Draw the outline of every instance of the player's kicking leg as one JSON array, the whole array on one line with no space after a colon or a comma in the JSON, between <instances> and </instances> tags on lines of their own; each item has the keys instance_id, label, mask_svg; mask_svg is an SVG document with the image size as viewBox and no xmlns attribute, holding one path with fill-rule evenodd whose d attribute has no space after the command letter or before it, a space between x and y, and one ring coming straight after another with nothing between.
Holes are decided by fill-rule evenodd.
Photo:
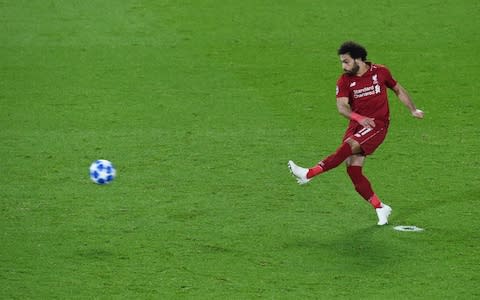
<instances>
[{"instance_id":1,"label":"player's kicking leg","mask_svg":"<svg viewBox=\"0 0 480 300\"><path fill-rule=\"evenodd\" d=\"M299 184L305 184L309 182L313 177L325 172L338 166L353 153L357 153L361 151L360 147L357 142L357 144L352 146L352 141L346 140L336 151L336 152L327 157L314 167L310 168L304 168L297 165L291 160L288 162L288 166L292 174L296 177Z\"/></svg>"}]
</instances>

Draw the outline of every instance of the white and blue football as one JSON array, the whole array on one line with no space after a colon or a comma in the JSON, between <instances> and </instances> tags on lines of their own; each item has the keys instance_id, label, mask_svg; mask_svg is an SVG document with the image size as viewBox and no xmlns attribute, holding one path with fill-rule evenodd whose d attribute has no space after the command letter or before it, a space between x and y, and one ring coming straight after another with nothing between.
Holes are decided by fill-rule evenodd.
<instances>
[{"instance_id":1,"label":"white and blue football","mask_svg":"<svg viewBox=\"0 0 480 300\"><path fill-rule=\"evenodd\" d=\"M107 160L100 159L93 162L90 166L90 177L93 182L97 184L102 185L107 184L114 180L116 176L116 170L111 162Z\"/></svg>"}]
</instances>

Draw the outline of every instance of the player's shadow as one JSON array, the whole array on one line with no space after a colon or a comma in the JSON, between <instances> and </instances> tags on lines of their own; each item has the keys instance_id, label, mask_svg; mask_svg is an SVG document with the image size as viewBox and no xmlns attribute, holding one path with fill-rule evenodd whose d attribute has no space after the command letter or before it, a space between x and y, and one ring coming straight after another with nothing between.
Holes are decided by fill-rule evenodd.
<instances>
[{"instance_id":1,"label":"player's shadow","mask_svg":"<svg viewBox=\"0 0 480 300\"><path fill-rule=\"evenodd\" d=\"M300 240L296 242L295 247L308 249L308 253L317 253L321 256L327 256L334 259L331 262L349 269L352 268L357 268L361 270L366 271L385 268L390 263L394 253L393 246L385 241L381 232L388 231L393 231L391 226L374 226L353 230L347 232L333 239L325 240L316 239L306 240Z\"/></svg>"}]
</instances>

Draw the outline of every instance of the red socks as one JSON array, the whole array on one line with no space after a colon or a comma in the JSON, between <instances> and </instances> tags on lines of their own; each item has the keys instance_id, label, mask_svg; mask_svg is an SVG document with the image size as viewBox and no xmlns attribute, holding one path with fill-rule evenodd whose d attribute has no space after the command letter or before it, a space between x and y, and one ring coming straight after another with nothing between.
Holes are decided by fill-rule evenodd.
<instances>
[{"instance_id":1,"label":"red socks","mask_svg":"<svg viewBox=\"0 0 480 300\"><path fill-rule=\"evenodd\" d=\"M347 143L343 143L337 150L335 153L329 156L320 162L317 166L313 167L309 170L307 174L307 178L309 179L319 174L327 171L336 167L346 160L352 153L351 146Z\"/></svg>"},{"instance_id":2,"label":"red socks","mask_svg":"<svg viewBox=\"0 0 480 300\"><path fill-rule=\"evenodd\" d=\"M368 179L362 174L362 166L347 166L347 172L351 179L356 191L375 208L381 208L382 204L378 196L374 193L370 183Z\"/></svg>"},{"instance_id":3,"label":"red socks","mask_svg":"<svg viewBox=\"0 0 480 300\"><path fill-rule=\"evenodd\" d=\"M377 208L381 208L382 206L382 204L380 200L376 194L375 194L368 200L372 206L376 209Z\"/></svg>"},{"instance_id":4,"label":"red socks","mask_svg":"<svg viewBox=\"0 0 480 300\"><path fill-rule=\"evenodd\" d=\"M325 171L324 170L320 165L319 165L313 166L315 167L310 168L306 176L307 178L308 179L309 179Z\"/></svg>"}]
</instances>

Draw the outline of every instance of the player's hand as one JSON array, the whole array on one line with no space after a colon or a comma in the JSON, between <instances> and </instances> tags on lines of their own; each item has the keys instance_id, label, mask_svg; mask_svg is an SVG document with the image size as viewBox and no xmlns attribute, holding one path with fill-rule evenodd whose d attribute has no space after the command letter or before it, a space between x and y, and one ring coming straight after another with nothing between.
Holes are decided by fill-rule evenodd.
<instances>
[{"instance_id":1,"label":"player's hand","mask_svg":"<svg viewBox=\"0 0 480 300\"><path fill-rule=\"evenodd\" d=\"M359 114L354 112L351 112L350 117L351 120L355 121L364 127L369 128L374 128L375 126L374 118L370 118Z\"/></svg>"},{"instance_id":2,"label":"player's hand","mask_svg":"<svg viewBox=\"0 0 480 300\"><path fill-rule=\"evenodd\" d=\"M374 128L376 125L373 118L366 117L358 121L359 124L366 128Z\"/></svg>"},{"instance_id":3,"label":"player's hand","mask_svg":"<svg viewBox=\"0 0 480 300\"><path fill-rule=\"evenodd\" d=\"M419 119L423 119L424 115L424 112L422 110L418 109L414 110L416 111L412 111L412 116Z\"/></svg>"}]
</instances>

